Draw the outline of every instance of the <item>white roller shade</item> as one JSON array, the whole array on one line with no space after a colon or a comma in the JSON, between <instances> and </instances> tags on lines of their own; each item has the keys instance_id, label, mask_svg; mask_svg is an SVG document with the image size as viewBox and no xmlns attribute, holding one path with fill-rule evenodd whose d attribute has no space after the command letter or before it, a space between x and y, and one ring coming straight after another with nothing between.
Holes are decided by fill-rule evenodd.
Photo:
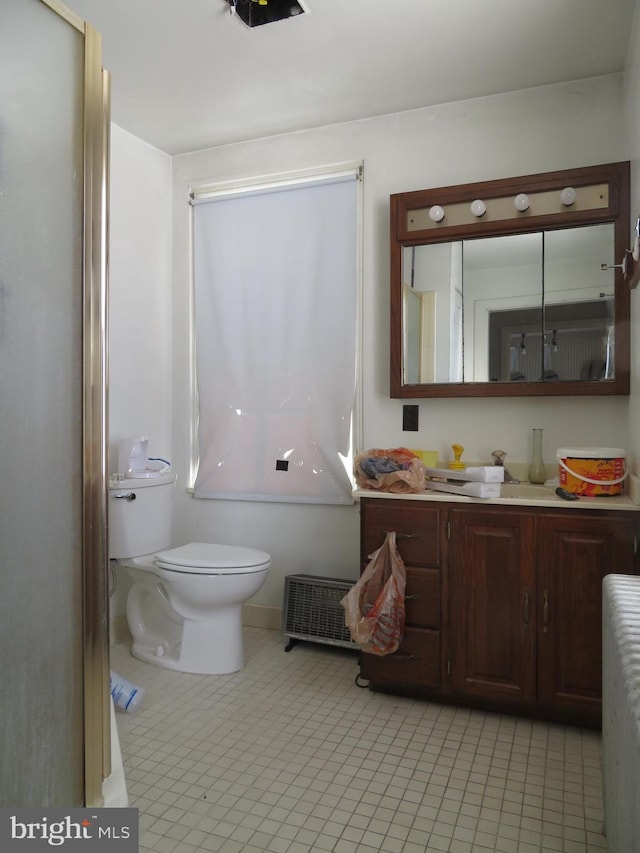
<instances>
[{"instance_id":1,"label":"white roller shade","mask_svg":"<svg viewBox=\"0 0 640 853\"><path fill-rule=\"evenodd\" d=\"M351 484L342 460L349 451L355 383L356 346L358 193L356 175L202 199L194 206L194 253L196 364L199 417L198 434L199 466L195 486L195 497L323 503L351 503Z\"/></svg>"}]
</instances>

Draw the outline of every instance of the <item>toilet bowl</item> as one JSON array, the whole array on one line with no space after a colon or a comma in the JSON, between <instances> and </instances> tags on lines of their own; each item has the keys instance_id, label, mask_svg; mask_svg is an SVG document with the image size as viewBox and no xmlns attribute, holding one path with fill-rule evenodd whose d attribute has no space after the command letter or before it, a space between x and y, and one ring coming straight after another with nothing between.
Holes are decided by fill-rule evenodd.
<instances>
[{"instance_id":1,"label":"toilet bowl","mask_svg":"<svg viewBox=\"0 0 640 853\"><path fill-rule=\"evenodd\" d=\"M264 583L270 564L269 554L254 549L203 543L190 543L152 556L127 561L126 565L133 582L127 601L127 618L133 639L132 654L140 659L168 668L186 672L206 674L224 674L240 670L243 666L242 607L244 602L256 593Z\"/></svg>"},{"instance_id":2,"label":"toilet bowl","mask_svg":"<svg viewBox=\"0 0 640 853\"><path fill-rule=\"evenodd\" d=\"M124 565L133 582L127 597L127 619L133 642L131 651L135 657L164 668L198 674L227 674L243 668L242 606L263 586L270 566L270 555L263 551L246 547L206 543L192 543L167 549L170 514L170 500L176 475L160 474L157 478L141 480L113 480L110 484L109 522L110 557Z\"/></svg>"}]
</instances>

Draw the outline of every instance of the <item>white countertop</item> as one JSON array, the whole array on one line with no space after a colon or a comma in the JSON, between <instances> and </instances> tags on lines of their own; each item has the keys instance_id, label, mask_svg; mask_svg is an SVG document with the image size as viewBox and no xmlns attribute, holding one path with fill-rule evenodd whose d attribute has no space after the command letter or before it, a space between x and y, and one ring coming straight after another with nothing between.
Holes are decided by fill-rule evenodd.
<instances>
[{"instance_id":1,"label":"white countertop","mask_svg":"<svg viewBox=\"0 0 640 853\"><path fill-rule=\"evenodd\" d=\"M582 511L591 509L608 510L640 511L640 505L635 504L628 495L604 497L582 497L574 501L567 501L556 495L554 489L541 485L523 484L501 484L501 496L497 498L480 498L463 496L441 492L426 491L418 493L398 494L375 490L357 489L352 493L356 501L363 497L370 498L399 499L451 503L541 507Z\"/></svg>"}]
</instances>

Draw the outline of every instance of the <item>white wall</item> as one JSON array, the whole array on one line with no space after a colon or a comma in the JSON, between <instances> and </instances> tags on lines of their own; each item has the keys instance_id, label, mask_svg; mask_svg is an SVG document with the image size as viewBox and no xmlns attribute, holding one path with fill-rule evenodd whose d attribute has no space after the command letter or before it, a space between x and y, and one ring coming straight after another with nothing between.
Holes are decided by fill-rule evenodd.
<instances>
[{"instance_id":1,"label":"white wall","mask_svg":"<svg viewBox=\"0 0 640 853\"><path fill-rule=\"evenodd\" d=\"M358 571L358 507L347 508L218 501L197 501L185 492L189 458L190 416L189 379L189 185L258 176L360 159L365 162L363 360L364 447L412 446L439 450L442 459L449 459L451 442L464 444L466 460L485 461L498 445L508 453L507 461L528 461L532 426L545 428L544 459L552 461L556 447L570 445L629 446L628 399L540 399L432 400L420 402L420 432L402 432L402 401L389 399L389 210L390 193L625 160L629 157L624 118L625 100L622 76L616 76L501 95L211 149L173 158L173 432L172 459L179 476L176 504L176 540L223 541L262 548L272 554L273 566L268 583L253 601L264 605L280 606L284 575L297 572L356 578Z\"/></svg>"},{"instance_id":2,"label":"white wall","mask_svg":"<svg viewBox=\"0 0 640 853\"><path fill-rule=\"evenodd\" d=\"M109 299L109 401L110 471L117 470L117 441L124 436L146 434L150 437L149 454L169 458L172 451L171 383L172 379L171 345L172 333L171 310L171 157L150 146L117 126L112 125L111 142L111 189ZM123 614L127 577L119 571L120 588L111 601L111 616Z\"/></svg>"},{"instance_id":3,"label":"white wall","mask_svg":"<svg viewBox=\"0 0 640 853\"><path fill-rule=\"evenodd\" d=\"M171 157L145 143L117 126L112 125L111 146L111 196L109 298L109 379L110 470L116 471L118 439L129 435L148 434L150 438L149 454L164 456L171 453L171 343L172 333L171 310Z\"/></svg>"},{"instance_id":4,"label":"white wall","mask_svg":"<svg viewBox=\"0 0 640 853\"><path fill-rule=\"evenodd\" d=\"M639 373L632 331L632 395L630 399L432 400L420 402L420 432L404 433L401 428L403 401L389 399L388 338L388 195L394 192L629 159L624 115L628 110L633 168L632 210L640 210L640 112L632 86L625 92L621 78L614 76L576 84L543 88L275 137L176 157L172 159L114 125L112 135L110 313L110 425L112 449L123 435L148 433L153 453L171 459L179 476L173 541L223 541L263 548L273 555L273 570L256 603L280 606L284 574L302 572L354 578L358 571L358 507L332 507L194 500L185 490L188 474L190 425L189 328L189 184L263 175L358 159L365 161L363 360L364 447L410 446L436 449L447 459L454 441L466 446L465 459L484 462L498 443L513 462L527 462L531 427L540 425L545 431L545 458L551 463L556 447L569 444L622 446L639 455L640 441L627 422L640 423ZM639 79L640 47L635 36L629 78ZM113 613L123 612L123 589L115 598ZM637 328L640 318L634 294L632 323Z\"/></svg>"}]
</instances>

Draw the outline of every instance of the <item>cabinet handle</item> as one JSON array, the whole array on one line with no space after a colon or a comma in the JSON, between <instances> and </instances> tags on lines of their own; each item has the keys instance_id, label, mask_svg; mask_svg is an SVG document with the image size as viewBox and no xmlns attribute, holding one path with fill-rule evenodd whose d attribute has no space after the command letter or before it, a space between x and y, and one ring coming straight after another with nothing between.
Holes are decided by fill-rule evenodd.
<instances>
[{"instance_id":1,"label":"cabinet handle","mask_svg":"<svg viewBox=\"0 0 640 853\"><path fill-rule=\"evenodd\" d=\"M523 613L525 626L529 627L530 621L530 595L529 590L525 590L524 597L524 611Z\"/></svg>"},{"instance_id":2,"label":"cabinet handle","mask_svg":"<svg viewBox=\"0 0 640 853\"><path fill-rule=\"evenodd\" d=\"M403 662L416 660L416 655L412 654L399 654L397 652L387 656L387 660L394 660L398 662Z\"/></svg>"},{"instance_id":3,"label":"cabinet handle","mask_svg":"<svg viewBox=\"0 0 640 853\"><path fill-rule=\"evenodd\" d=\"M396 532L396 539L415 539L419 537L415 534L401 533Z\"/></svg>"},{"instance_id":4,"label":"cabinet handle","mask_svg":"<svg viewBox=\"0 0 640 853\"><path fill-rule=\"evenodd\" d=\"M416 594L405 595L405 601L411 601L420 600L420 595Z\"/></svg>"},{"instance_id":5,"label":"cabinet handle","mask_svg":"<svg viewBox=\"0 0 640 853\"><path fill-rule=\"evenodd\" d=\"M543 618L543 632L548 634L549 628L550 615L549 594L548 590L544 590Z\"/></svg>"}]
</instances>

